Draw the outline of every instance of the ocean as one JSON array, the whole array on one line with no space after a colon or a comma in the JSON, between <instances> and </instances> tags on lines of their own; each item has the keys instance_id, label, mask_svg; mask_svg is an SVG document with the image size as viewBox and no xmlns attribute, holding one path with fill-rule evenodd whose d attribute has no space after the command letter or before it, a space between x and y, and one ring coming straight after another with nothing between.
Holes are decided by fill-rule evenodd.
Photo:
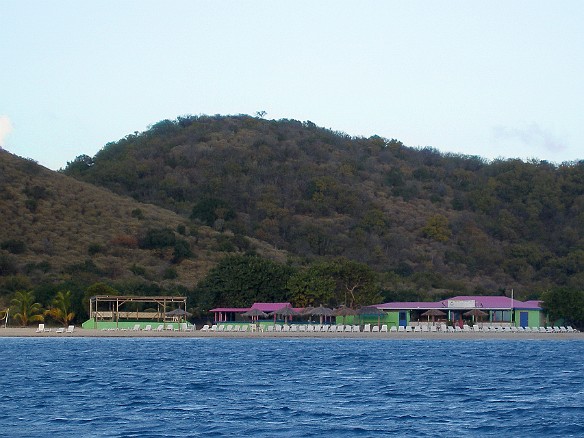
<instances>
[{"instance_id":1,"label":"ocean","mask_svg":"<svg viewBox=\"0 0 584 438\"><path fill-rule=\"evenodd\" d=\"M38 436L99 437L236 437L336 437L429 436L584 437L584 341L540 340L411 340L319 339L107 338L2 338L0 369L0 437Z\"/></svg>"}]
</instances>

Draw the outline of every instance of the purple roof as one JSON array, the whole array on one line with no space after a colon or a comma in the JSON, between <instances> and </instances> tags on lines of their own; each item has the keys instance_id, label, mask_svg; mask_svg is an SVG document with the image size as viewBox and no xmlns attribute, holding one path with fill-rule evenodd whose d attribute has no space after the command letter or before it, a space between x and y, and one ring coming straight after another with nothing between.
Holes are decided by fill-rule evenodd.
<instances>
[{"instance_id":1,"label":"purple roof","mask_svg":"<svg viewBox=\"0 0 584 438\"><path fill-rule=\"evenodd\" d=\"M380 309L387 310L440 309L449 309L449 301L474 301L475 308L493 309L495 310L499 309L504 310L512 308L521 309L526 309L541 310L541 301L537 301L533 300L524 302L504 296L457 296L437 302L393 302L381 304L374 306ZM467 305L463 305L457 306L455 302L451 309L463 308L471 308Z\"/></svg>"},{"instance_id":2,"label":"purple roof","mask_svg":"<svg viewBox=\"0 0 584 438\"><path fill-rule=\"evenodd\" d=\"M386 310L390 310L392 309L397 310L420 309L438 309L446 307L446 305L443 305L442 302L392 302L373 306L379 309Z\"/></svg>"},{"instance_id":3,"label":"purple roof","mask_svg":"<svg viewBox=\"0 0 584 438\"><path fill-rule=\"evenodd\" d=\"M251 309L256 309L260 310L264 312L273 312L277 310L279 310L285 307L292 307L290 303L254 303L251 307Z\"/></svg>"}]
</instances>

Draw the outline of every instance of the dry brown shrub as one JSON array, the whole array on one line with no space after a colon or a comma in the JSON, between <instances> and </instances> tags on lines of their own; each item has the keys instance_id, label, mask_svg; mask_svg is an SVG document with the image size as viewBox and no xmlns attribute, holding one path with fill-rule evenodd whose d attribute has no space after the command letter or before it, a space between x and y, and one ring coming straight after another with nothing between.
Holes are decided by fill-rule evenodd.
<instances>
[{"instance_id":1,"label":"dry brown shrub","mask_svg":"<svg viewBox=\"0 0 584 438\"><path fill-rule=\"evenodd\" d=\"M113 245L120 246L133 249L138 248L138 241L137 237L128 235L117 235L111 240L111 244Z\"/></svg>"}]
</instances>

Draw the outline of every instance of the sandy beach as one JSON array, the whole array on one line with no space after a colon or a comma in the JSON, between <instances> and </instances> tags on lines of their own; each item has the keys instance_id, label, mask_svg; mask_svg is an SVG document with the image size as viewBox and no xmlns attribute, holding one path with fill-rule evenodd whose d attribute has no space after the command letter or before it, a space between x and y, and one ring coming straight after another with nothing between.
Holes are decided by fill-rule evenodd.
<instances>
[{"instance_id":1,"label":"sandy beach","mask_svg":"<svg viewBox=\"0 0 584 438\"><path fill-rule=\"evenodd\" d=\"M366 339L389 340L584 340L584 333L485 333L478 332L448 333L435 332L423 333L381 333L357 332L343 333L297 332L204 332L199 330L187 332L175 331L143 331L121 330L113 331L75 328L74 333L57 333L55 327L48 332L36 333L36 327L18 328L0 328L0 337L69 338L89 337L112 338L134 337L147 338L204 338L279 339L286 338L293 339L297 338L302 339L306 338L321 339Z\"/></svg>"}]
</instances>

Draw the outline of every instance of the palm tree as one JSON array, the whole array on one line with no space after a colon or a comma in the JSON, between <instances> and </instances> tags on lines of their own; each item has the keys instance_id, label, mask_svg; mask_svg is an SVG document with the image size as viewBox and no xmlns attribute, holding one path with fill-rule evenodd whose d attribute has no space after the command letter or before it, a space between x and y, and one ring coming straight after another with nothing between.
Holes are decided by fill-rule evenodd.
<instances>
[{"instance_id":1,"label":"palm tree","mask_svg":"<svg viewBox=\"0 0 584 438\"><path fill-rule=\"evenodd\" d=\"M66 326L72 321L75 316L75 313L71 311L71 291L58 291L53 300L53 305L50 309L45 311L45 315L47 315Z\"/></svg>"},{"instance_id":2,"label":"palm tree","mask_svg":"<svg viewBox=\"0 0 584 438\"><path fill-rule=\"evenodd\" d=\"M40 322L44 321L41 304L35 301L34 295L32 291L16 291L14 297L11 302L11 305L14 306L15 311L13 318L19 322L21 326L26 326L32 322Z\"/></svg>"}]
</instances>

